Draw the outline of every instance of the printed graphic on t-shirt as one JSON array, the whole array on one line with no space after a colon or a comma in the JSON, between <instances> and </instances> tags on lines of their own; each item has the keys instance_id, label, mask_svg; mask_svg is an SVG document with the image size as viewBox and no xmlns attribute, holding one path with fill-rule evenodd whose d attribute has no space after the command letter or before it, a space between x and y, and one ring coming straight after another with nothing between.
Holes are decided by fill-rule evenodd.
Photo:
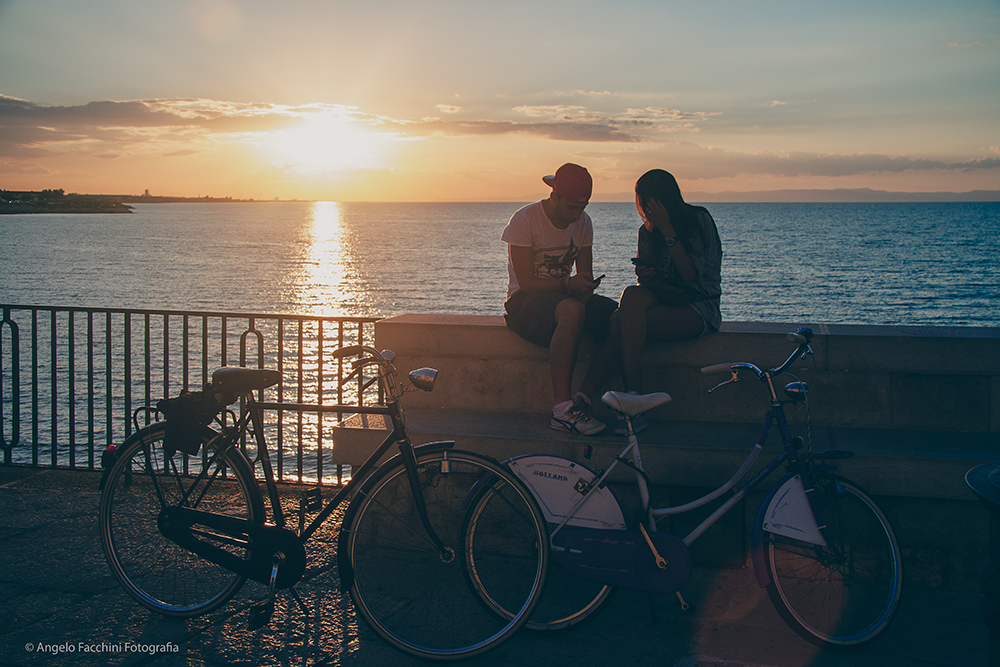
<instances>
[{"instance_id":1,"label":"printed graphic on t-shirt","mask_svg":"<svg viewBox=\"0 0 1000 667\"><path fill-rule=\"evenodd\" d=\"M560 280L570 276L572 268L579 254L579 249L571 239L569 247L555 248L540 248L534 254L535 276Z\"/></svg>"}]
</instances>

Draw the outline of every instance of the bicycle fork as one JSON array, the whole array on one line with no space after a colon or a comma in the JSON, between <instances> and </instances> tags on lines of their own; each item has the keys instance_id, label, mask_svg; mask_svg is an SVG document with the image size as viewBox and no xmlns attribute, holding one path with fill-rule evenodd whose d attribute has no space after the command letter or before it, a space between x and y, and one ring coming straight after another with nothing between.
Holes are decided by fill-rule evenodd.
<instances>
[{"instance_id":1,"label":"bicycle fork","mask_svg":"<svg viewBox=\"0 0 1000 667\"><path fill-rule=\"evenodd\" d=\"M429 538L438 550L442 563L453 563L456 554L454 548L445 545L431 524L419 478L414 450L408 439L404 435L399 442L399 446L406 473L421 522ZM441 474L447 474L449 470L448 451L443 451L440 466Z\"/></svg>"}]
</instances>

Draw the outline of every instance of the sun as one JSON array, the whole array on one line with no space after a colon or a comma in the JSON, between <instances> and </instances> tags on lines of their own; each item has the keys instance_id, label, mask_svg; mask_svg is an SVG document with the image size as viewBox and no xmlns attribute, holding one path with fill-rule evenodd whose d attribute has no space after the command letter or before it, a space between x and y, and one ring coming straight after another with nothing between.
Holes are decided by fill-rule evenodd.
<instances>
[{"instance_id":1,"label":"sun","mask_svg":"<svg viewBox=\"0 0 1000 667\"><path fill-rule=\"evenodd\" d=\"M269 156L272 162L284 170L302 175L319 176L334 176L354 171L387 168L396 138L394 134L372 130L357 121L341 117L304 119L285 129L269 133L261 142L261 146Z\"/></svg>"}]
</instances>

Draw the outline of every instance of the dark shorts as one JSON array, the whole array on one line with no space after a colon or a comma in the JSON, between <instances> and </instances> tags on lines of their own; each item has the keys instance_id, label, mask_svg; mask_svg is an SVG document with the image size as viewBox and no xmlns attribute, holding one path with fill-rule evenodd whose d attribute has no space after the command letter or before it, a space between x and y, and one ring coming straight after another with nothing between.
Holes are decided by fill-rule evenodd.
<instances>
[{"instance_id":1,"label":"dark shorts","mask_svg":"<svg viewBox=\"0 0 1000 667\"><path fill-rule=\"evenodd\" d=\"M554 315L555 308L563 299L575 298L559 292L541 292L529 294L519 291L513 294L504 304L506 312L505 319L508 327L524 339L541 346L548 348L556 326ZM584 331L590 333L597 343L603 342L610 334L609 317L619 307L617 302L605 296L594 294L586 303Z\"/></svg>"}]
</instances>

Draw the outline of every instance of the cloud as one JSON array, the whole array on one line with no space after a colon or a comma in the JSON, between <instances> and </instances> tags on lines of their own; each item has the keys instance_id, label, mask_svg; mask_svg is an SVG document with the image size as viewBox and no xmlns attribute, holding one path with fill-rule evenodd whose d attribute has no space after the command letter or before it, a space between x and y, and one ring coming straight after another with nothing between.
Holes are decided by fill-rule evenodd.
<instances>
[{"instance_id":1,"label":"cloud","mask_svg":"<svg viewBox=\"0 0 1000 667\"><path fill-rule=\"evenodd\" d=\"M427 119L416 123L401 123L399 127L411 133L440 134L454 136L490 136L512 134L524 134L544 137L552 140L586 142L617 142L630 143L640 141L640 138L610 123L562 122L542 122L534 123L526 122L481 120L477 121L447 121L439 119Z\"/></svg>"},{"instance_id":2,"label":"cloud","mask_svg":"<svg viewBox=\"0 0 1000 667\"><path fill-rule=\"evenodd\" d=\"M190 98L92 102L77 106L43 106L0 94L0 159L8 160L4 170L11 174L11 160L27 167L30 162L69 153L110 160L141 154L153 157L182 157L210 153L223 144L250 144L307 120L339 119L400 138L423 139L437 135L455 137L526 135L554 141L610 146L599 150L631 166L654 162L678 165L691 178L716 178L758 174L792 178L802 176L842 177L852 175L936 170L968 172L1000 168L1000 145L987 146L977 157L954 161L872 153L836 154L799 151L786 153L741 151L666 140L680 132L692 135L721 113L716 111L685 110L663 106L628 107L617 111L596 110L581 104L523 105L510 109L511 119L460 119L453 116L464 108L445 104L437 105L444 117L419 119L393 118L367 113L355 107L327 104L287 105L247 103ZM766 105L785 104L775 99Z\"/></svg>"},{"instance_id":3,"label":"cloud","mask_svg":"<svg viewBox=\"0 0 1000 667\"><path fill-rule=\"evenodd\" d=\"M126 101L99 101L77 106L42 106L27 101L0 95L0 156L15 158L39 158L67 152L85 153L95 157L141 152L144 146L158 154L177 156L198 151L190 145L202 142L227 141L241 133L268 132L282 129L306 119L322 116L333 116L371 123L382 122L379 118L343 105L311 105L289 106L253 103L248 104L200 99L161 99Z\"/></svg>"}]
</instances>

